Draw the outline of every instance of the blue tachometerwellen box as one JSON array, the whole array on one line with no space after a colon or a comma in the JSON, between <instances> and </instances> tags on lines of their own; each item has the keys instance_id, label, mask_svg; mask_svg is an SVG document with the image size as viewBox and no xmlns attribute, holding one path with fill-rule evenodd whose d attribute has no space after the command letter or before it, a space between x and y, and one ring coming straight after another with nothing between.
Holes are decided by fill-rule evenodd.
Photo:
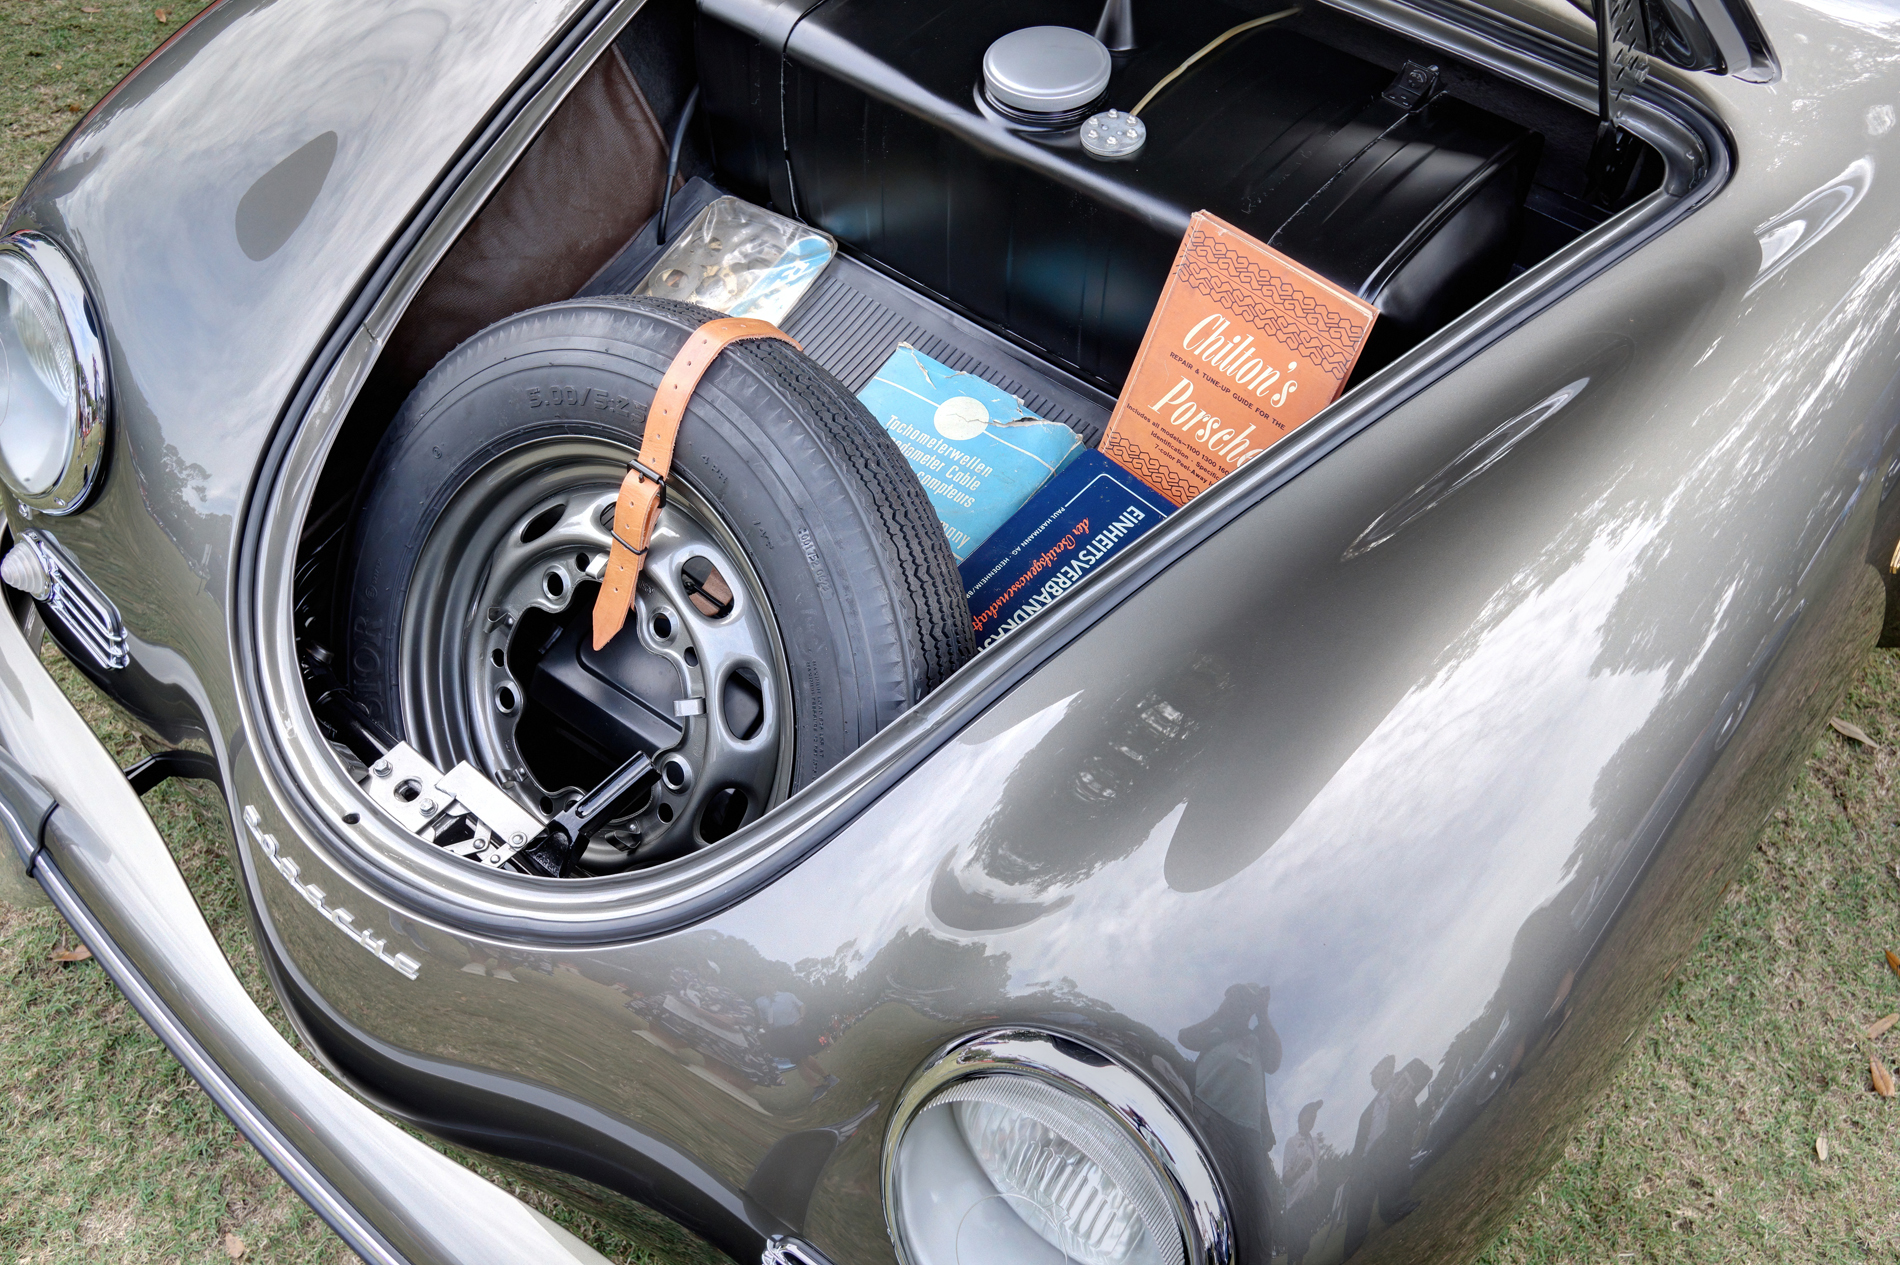
<instances>
[{"instance_id":1,"label":"blue tachometerwellen box","mask_svg":"<svg viewBox=\"0 0 1900 1265\"><path fill-rule=\"evenodd\" d=\"M1076 455L978 549L959 565L980 649L1012 631L1070 590L1076 583L1155 526L1173 510L1173 504L1115 462L1095 451L1085 450Z\"/></svg>"},{"instance_id":2,"label":"blue tachometerwellen box","mask_svg":"<svg viewBox=\"0 0 1900 1265\"><path fill-rule=\"evenodd\" d=\"M971 374L954 370L906 344L900 344L869 383L860 390L857 397L889 432L916 473L941 521L955 557L962 561L1008 519L1071 455L1083 450L1078 436L1068 427L1036 417L1016 397Z\"/></svg>"}]
</instances>

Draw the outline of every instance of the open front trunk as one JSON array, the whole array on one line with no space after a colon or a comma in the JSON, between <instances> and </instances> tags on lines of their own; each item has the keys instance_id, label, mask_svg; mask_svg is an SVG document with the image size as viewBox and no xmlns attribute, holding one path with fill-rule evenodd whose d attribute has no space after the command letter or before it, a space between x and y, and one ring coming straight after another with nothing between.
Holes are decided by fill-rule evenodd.
<instances>
[{"instance_id":1,"label":"open front trunk","mask_svg":"<svg viewBox=\"0 0 1900 1265\"><path fill-rule=\"evenodd\" d=\"M600 522L569 539L582 500L556 486L538 501L505 499L540 468L528 461L492 478L496 499L462 510L462 534L387 563L364 540L392 424L426 375L468 339L538 305L639 291L662 254L661 217L675 240L713 200L729 196L831 235L837 254L779 322L837 390L858 393L901 345L1014 396L1026 410L1099 446L1193 212L1206 210L1380 310L1343 396L1424 379L1453 356L1660 226L1723 167L1687 106L1636 77L1600 84L1578 50L1481 11L1206 3L1115 5L1099 16L1087 1L649 0L591 64L411 292L296 504L294 615L298 662L319 730L292 733L427 841L494 868L584 877L639 872L725 842L822 775L947 675L926 670L811 749L814 658L711 457L676 478L681 531L674 603L637 606L640 644L609 661L579 634L607 557L611 451L585 454ZM984 78L985 53L1001 36L1032 25L1094 29L1113 50L1105 88L1066 111L1026 111ZM657 767L612 809L619 825L552 870L528 865L521 841L639 754ZM1131 158L1089 153L1082 129L1139 107L1142 138ZM751 618L749 641L715 672L700 622L732 619L735 604ZM627 401L550 378L544 395L582 421ZM493 600L494 577L544 537L567 552L522 562L526 597ZM840 564L794 529L821 594ZM362 593L381 588L394 626L373 643ZM430 575L449 577L433 615L414 613ZM437 792L436 775L464 761L469 773ZM459 489L427 494L450 517Z\"/></svg>"}]
</instances>

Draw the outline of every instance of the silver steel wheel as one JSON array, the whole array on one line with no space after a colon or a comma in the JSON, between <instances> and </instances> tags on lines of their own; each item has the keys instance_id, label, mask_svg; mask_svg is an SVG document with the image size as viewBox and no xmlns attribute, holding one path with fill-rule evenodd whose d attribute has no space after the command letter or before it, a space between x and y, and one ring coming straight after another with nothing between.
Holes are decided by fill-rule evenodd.
<instances>
[{"instance_id":1,"label":"silver steel wheel","mask_svg":"<svg viewBox=\"0 0 1900 1265\"><path fill-rule=\"evenodd\" d=\"M552 639L575 620L585 629L608 551L613 502L633 451L602 439L564 435L508 451L472 476L444 507L418 557L404 605L399 643L401 698L410 741L444 768L466 758L543 818L559 811L587 790L541 738L560 700L521 671ZM618 640L636 636L645 658L641 704L682 731L658 741L654 762L661 775L649 797L594 837L580 862L588 872L606 873L691 851L754 819L787 795L792 770L789 677L775 620L755 574L731 532L699 491L674 477L636 589L636 606ZM647 731L667 732L657 720Z\"/></svg>"}]
</instances>

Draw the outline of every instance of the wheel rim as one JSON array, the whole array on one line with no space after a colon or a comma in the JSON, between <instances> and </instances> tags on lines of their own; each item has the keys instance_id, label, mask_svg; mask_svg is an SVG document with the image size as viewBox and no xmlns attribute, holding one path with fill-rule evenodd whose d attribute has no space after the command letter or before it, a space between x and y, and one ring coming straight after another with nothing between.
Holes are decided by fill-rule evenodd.
<instances>
[{"instance_id":1,"label":"wheel rim","mask_svg":"<svg viewBox=\"0 0 1900 1265\"><path fill-rule=\"evenodd\" d=\"M409 740L443 768L467 759L530 810L549 817L590 788L570 780L587 763L559 758L571 736L566 717L535 672L544 643L577 620L584 636L609 546L612 506L633 451L607 440L566 435L517 448L488 463L460 486L434 524L415 565L398 640L401 701ZM674 716L678 741L644 741L662 775L651 794L598 833L580 860L586 871L604 873L677 856L731 833L786 797L792 772L789 675L777 625L761 585L732 532L699 491L677 475L671 478L626 625L609 650L645 657L646 681L665 680L668 664L678 679L639 700L661 716L676 699L702 700L702 712ZM617 644L637 637L638 649Z\"/></svg>"}]
</instances>

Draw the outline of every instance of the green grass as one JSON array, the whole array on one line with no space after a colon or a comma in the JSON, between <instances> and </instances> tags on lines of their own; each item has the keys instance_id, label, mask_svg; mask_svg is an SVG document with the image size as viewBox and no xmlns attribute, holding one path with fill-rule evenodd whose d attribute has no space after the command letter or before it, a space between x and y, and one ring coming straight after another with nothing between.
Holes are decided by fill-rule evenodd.
<instances>
[{"instance_id":1,"label":"green grass","mask_svg":"<svg viewBox=\"0 0 1900 1265\"><path fill-rule=\"evenodd\" d=\"M1826 733L1692 959L1567 1153L1485 1257L1489 1265L1710 1260L1856 1261L1900 1258L1900 1156L1895 1146L1900 1105L1870 1092L1864 1026L1900 1006L1900 986L1881 953L1900 946L1900 828L1891 787L1900 770L1900 652L1878 651L1868 661L1841 712L1877 740L1874 750ZM222 1118L90 961L63 966L49 959L74 938L54 914L0 912L0 1262L227 1262L226 1234L243 1238L247 1261L333 1262L351 1257ZM191 12L107 0L6 0L0 11L0 212L79 114ZM167 784L146 799L233 962L267 1012L282 1020L258 973L229 859L224 810ZM681 1263L711 1259L708 1249L655 1219L638 1237L623 1237L484 1167L483 1173L548 1212L616 1261ZM68 666L54 662L60 677L114 753L128 763L140 754L136 739ZM1878 1043L1889 1064L1900 1051L1899 1027Z\"/></svg>"},{"instance_id":2,"label":"green grass","mask_svg":"<svg viewBox=\"0 0 1900 1265\"><path fill-rule=\"evenodd\" d=\"M1870 1022L1900 1009L1900 981L1885 963L1884 950L1900 948L1900 822L1893 791L1900 769L1900 651L1880 650L1870 655L1837 715L1859 726L1880 745L1870 749L1829 730L1817 743L1796 785L1762 836L1753 858L1604 1098L1515 1222L1486 1256L1491 1265L1585 1261L1860 1261L1900 1259L1900 1103L1871 1092L1870 1053L1891 1067L1900 1056L1900 1026L1871 1043L1863 1034Z\"/></svg>"}]
</instances>

